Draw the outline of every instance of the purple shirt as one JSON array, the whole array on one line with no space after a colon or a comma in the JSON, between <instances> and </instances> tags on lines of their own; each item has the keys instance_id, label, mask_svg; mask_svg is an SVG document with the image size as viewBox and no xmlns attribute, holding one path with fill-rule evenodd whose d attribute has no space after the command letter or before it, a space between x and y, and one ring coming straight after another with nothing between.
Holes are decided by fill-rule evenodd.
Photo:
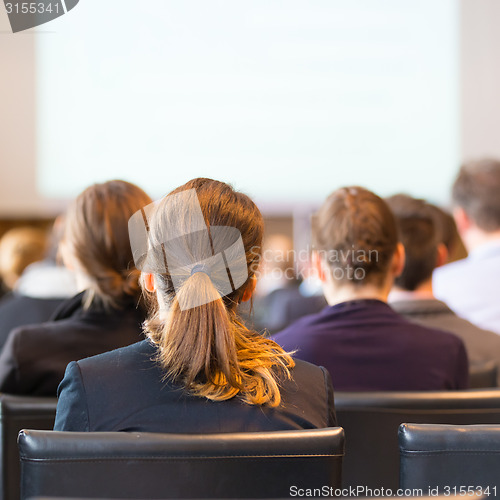
<instances>
[{"instance_id":1,"label":"purple shirt","mask_svg":"<svg viewBox=\"0 0 500 500\"><path fill-rule=\"evenodd\" d=\"M296 357L325 367L331 374L335 391L388 391L464 389L468 387L468 360L463 342L453 334L412 323L393 311L390 306L380 300L354 300L324 308L320 313L304 317L272 338L287 350L298 350Z\"/></svg>"}]
</instances>

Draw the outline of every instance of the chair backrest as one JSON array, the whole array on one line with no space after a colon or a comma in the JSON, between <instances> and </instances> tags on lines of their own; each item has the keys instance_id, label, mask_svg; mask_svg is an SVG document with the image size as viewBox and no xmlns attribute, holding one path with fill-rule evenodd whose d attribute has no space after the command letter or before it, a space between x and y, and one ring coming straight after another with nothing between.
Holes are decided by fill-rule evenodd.
<instances>
[{"instance_id":1,"label":"chair backrest","mask_svg":"<svg viewBox=\"0 0 500 500\"><path fill-rule=\"evenodd\" d=\"M437 494L453 496L469 496L481 494L496 496L500 475L500 425L469 425L465 426L420 424L402 424L399 430L399 440L401 465L400 470L400 483L402 488L420 488L427 493L431 488ZM485 493L484 488L490 489Z\"/></svg>"},{"instance_id":2,"label":"chair backrest","mask_svg":"<svg viewBox=\"0 0 500 500\"><path fill-rule=\"evenodd\" d=\"M399 462L398 431L399 425L406 422L423 423L456 424L489 424L500 423L500 389L482 390L430 392L400 392L336 393L335 402L338 424L344 428L346 440L346 453L343 466L343 487L354 487L361 484L371 488L386 488L397 489L399 482Z\"/></svg>"},{"instance_id":3,"label":"chair backrest","mask_svg":"<svg viewBox=\"0 0 500 500\"><path fill-rule=\"evenodd\" d=\"M485 362L472 364L469 369L469 386L471 389L480 388L489 388L498 387L498 378L497 380L498 366L494 360L490 360Z\"/></svg>"},{"instance_id":4,"label":"chair backrest","mask_svg":"<svg viewBox=\"0 0 500 500\"><path fill-rule=\"evenodd\" d=\"M206 434L165 434L112 432L108 433L79 433L24 430L19 434L19 446L21 461L21 498L42 497L128 498L259 498L288 497L292 488L301 489L328 486L334 489L341 487L341 471L344 452L344 434L342 428L329 428L289 431Z\"/></svg>"},{"instance_id":5,"label":"chair backrest","mask_svg":"<svg viewBox=\"0 0 500 500\"><path fill-rule=\"evenodd\" d=\"M20 496L20 472L19 455L17 443L17 438L20 430L24 428L44 429L52 429L54 424L57 402L57 398L51 398L19 396L0 394L0 440L1 444L0 461L1 480L0 500L18 500Z\"/></svg>"}]
</instances>

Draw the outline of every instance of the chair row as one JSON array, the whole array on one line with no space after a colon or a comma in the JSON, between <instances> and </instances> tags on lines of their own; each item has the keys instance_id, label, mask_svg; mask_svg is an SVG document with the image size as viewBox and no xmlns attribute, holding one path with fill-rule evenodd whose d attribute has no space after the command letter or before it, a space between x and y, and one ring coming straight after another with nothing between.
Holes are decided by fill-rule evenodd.
<instances>
[{"instance_id":1,"label":"chair row","mask_svg":"<svg viewBox=\"0 0 500 500\"><path fill-rule=\"evenodd\" d=\"M400 424L407 422L433 424L453 424L458 425L481 424L500 424L500 389L486 390L454 391L445 392L337 393L335 399L338 423L344 429L346 440L346 453L343 463L343 487L364 485L368 488L397 488L399 484L399 463L398 430ZM0 463L0 500L19 500L20 475L17 437L20 429L52 429L57 401L53 398L38 398L0 395L0 438L1 442Z\"/></svg>"},{"instance_id":2,"label":"chair row","mask_svg":"<svg viewBox=\"0 0 500 500\"><path fill-rule=\"evenodd\" d=\"M19 436L21 464L21 498L49 497L123 498L284 498L292 496L353 496L341 482L344 437L342 428L292 431L206 435L126 433L66 433L47 431L22 431ZM500 469L500 425L483 425L461 426L422 424L402 424L399 430L401 461L400 485L398 490L370 490L360 483L354 490L357 496L370 495L379 496L381 491L398 496L496 496Z\"/></svg>"}]
</instances>

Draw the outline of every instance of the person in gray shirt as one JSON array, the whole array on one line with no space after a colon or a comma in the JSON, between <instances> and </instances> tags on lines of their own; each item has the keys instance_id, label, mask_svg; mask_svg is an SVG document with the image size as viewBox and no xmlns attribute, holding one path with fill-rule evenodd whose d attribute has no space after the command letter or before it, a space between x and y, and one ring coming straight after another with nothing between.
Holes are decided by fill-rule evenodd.
<instances>
[{"instance_id":1,"label":"person in gray shirt","mask_svg":"<svg viewBox=\"0 0 500 500\"><path fill-rule=\"evenodd\" d=\"M443 302L434 298L432 286L432 275L435 268L445 264L448 258L448 252L443 240L443 233L437 209L423 200L415 199L406 195L396 195L386 200L396 217L402 243L405 247L406 261L402 274L395 280L395 284L389 296L389 303L394 310L408 319L430 327L450 331L462 339L467 349L470 366L479 365L488 361L494 361L500 368L500 336L493 332L481 329L457 315ZM497 382L500 386L500 369Z\"/></svg>"}]
</instances>

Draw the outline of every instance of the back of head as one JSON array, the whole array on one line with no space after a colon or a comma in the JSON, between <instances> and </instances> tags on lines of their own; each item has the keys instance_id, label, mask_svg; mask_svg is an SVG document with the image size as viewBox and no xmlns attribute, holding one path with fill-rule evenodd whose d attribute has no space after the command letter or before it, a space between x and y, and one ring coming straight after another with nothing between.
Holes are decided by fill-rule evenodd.
<instances>
[{"instance_id":1,"label":"back of head","mask_svg":"<svg viewBox=\"0 0 500 500\"><path fill-rule=\"evenodd\" d=\"M91 303L97 303L107 308L111 307L120 308L133 297L136 298L140 295L139 272L134 266L128 233L128 220L135 212L151 202L151 198L141 189L135 185L121 180L115 180L90 186L77 197L68 209L65 220L65 228L61 248L64 260L79 272L84 274L89 285L86 294L85 304L87 308Z\"/></svg>"},{"instance_id":2,"label":"back of head","mask_svg":"<svg viewBox=\"0 0 500 500\"><path fill-rule=\"evenodd\" d=\"M500 230L500 161L492 159L485 159L474 161L463 165L454 183L452 191L452 196L454 204L462 208L470 219L475 223L478 228L486 232L492 232Z\"/></svg>"},{"instance_id":3,"label":"back of head","mask_svg":"<svg viewBox=\"0 0 500 500\"><path fill-rule=\"evenodd\" d=\"M0 274L5 284L12 289L26 267L33 263L44 259L48 248L48 236L47 232L41 229L32 227L18 227L10 230L5 233L0 241Z\"/></svg>"},{"instance_id":4,"label":"back of head","mask_svg":"<svg viewBox=\"0 0 500 500\"><path fill-rule=\"evenodd\" d=\"M313 242L315 249L331 269L333 277L338 283L345 284L349 283L355 286L360 287L368 284L380 286L385 282L392 258L396 250L398 242L398 234L393 214L383 199L363 187L346 187L338 190L330 195L313 219Z\"/></svg>"},{"instance_id":5,"label":"back of head","mask_svg":"<svg viewBox=\"0 0 500 500\"><path fill-rule=\"evenodd\" d=\"M435 218L434 208L427 204L424 200L416 199L406 195L396 195L385 200L395 215L401 240L405 249L405 265L403 271L395 280L395 285L405 290L413 291L432 277L432 273L437 264L438 246L441 241L441 234Z\"/></svg>"},{"instance_id":6,"label":"back of head","mask_svg":"<svg viewBox=\"0 0 500 500\"><path fill-rule=\"evenodd\" d=\"M146 266L154 277L157 305L146 325L147 334L158 347L160 362L167 376L181 383L187 390L196 395L219 401L237 396L247 403L276 405L280 403L278 380L280 375L289 375L288 368L293 367L293 360L276 343L245 327L238 317L237 308L247 290L252 288L260 259L263 233L263 218L255 204L245 195L236 191L227 184L209 179L197 178L173 191L154 207L149 217L143 212L148 224L149 253Z\"/></svg>"}]
</instances>

